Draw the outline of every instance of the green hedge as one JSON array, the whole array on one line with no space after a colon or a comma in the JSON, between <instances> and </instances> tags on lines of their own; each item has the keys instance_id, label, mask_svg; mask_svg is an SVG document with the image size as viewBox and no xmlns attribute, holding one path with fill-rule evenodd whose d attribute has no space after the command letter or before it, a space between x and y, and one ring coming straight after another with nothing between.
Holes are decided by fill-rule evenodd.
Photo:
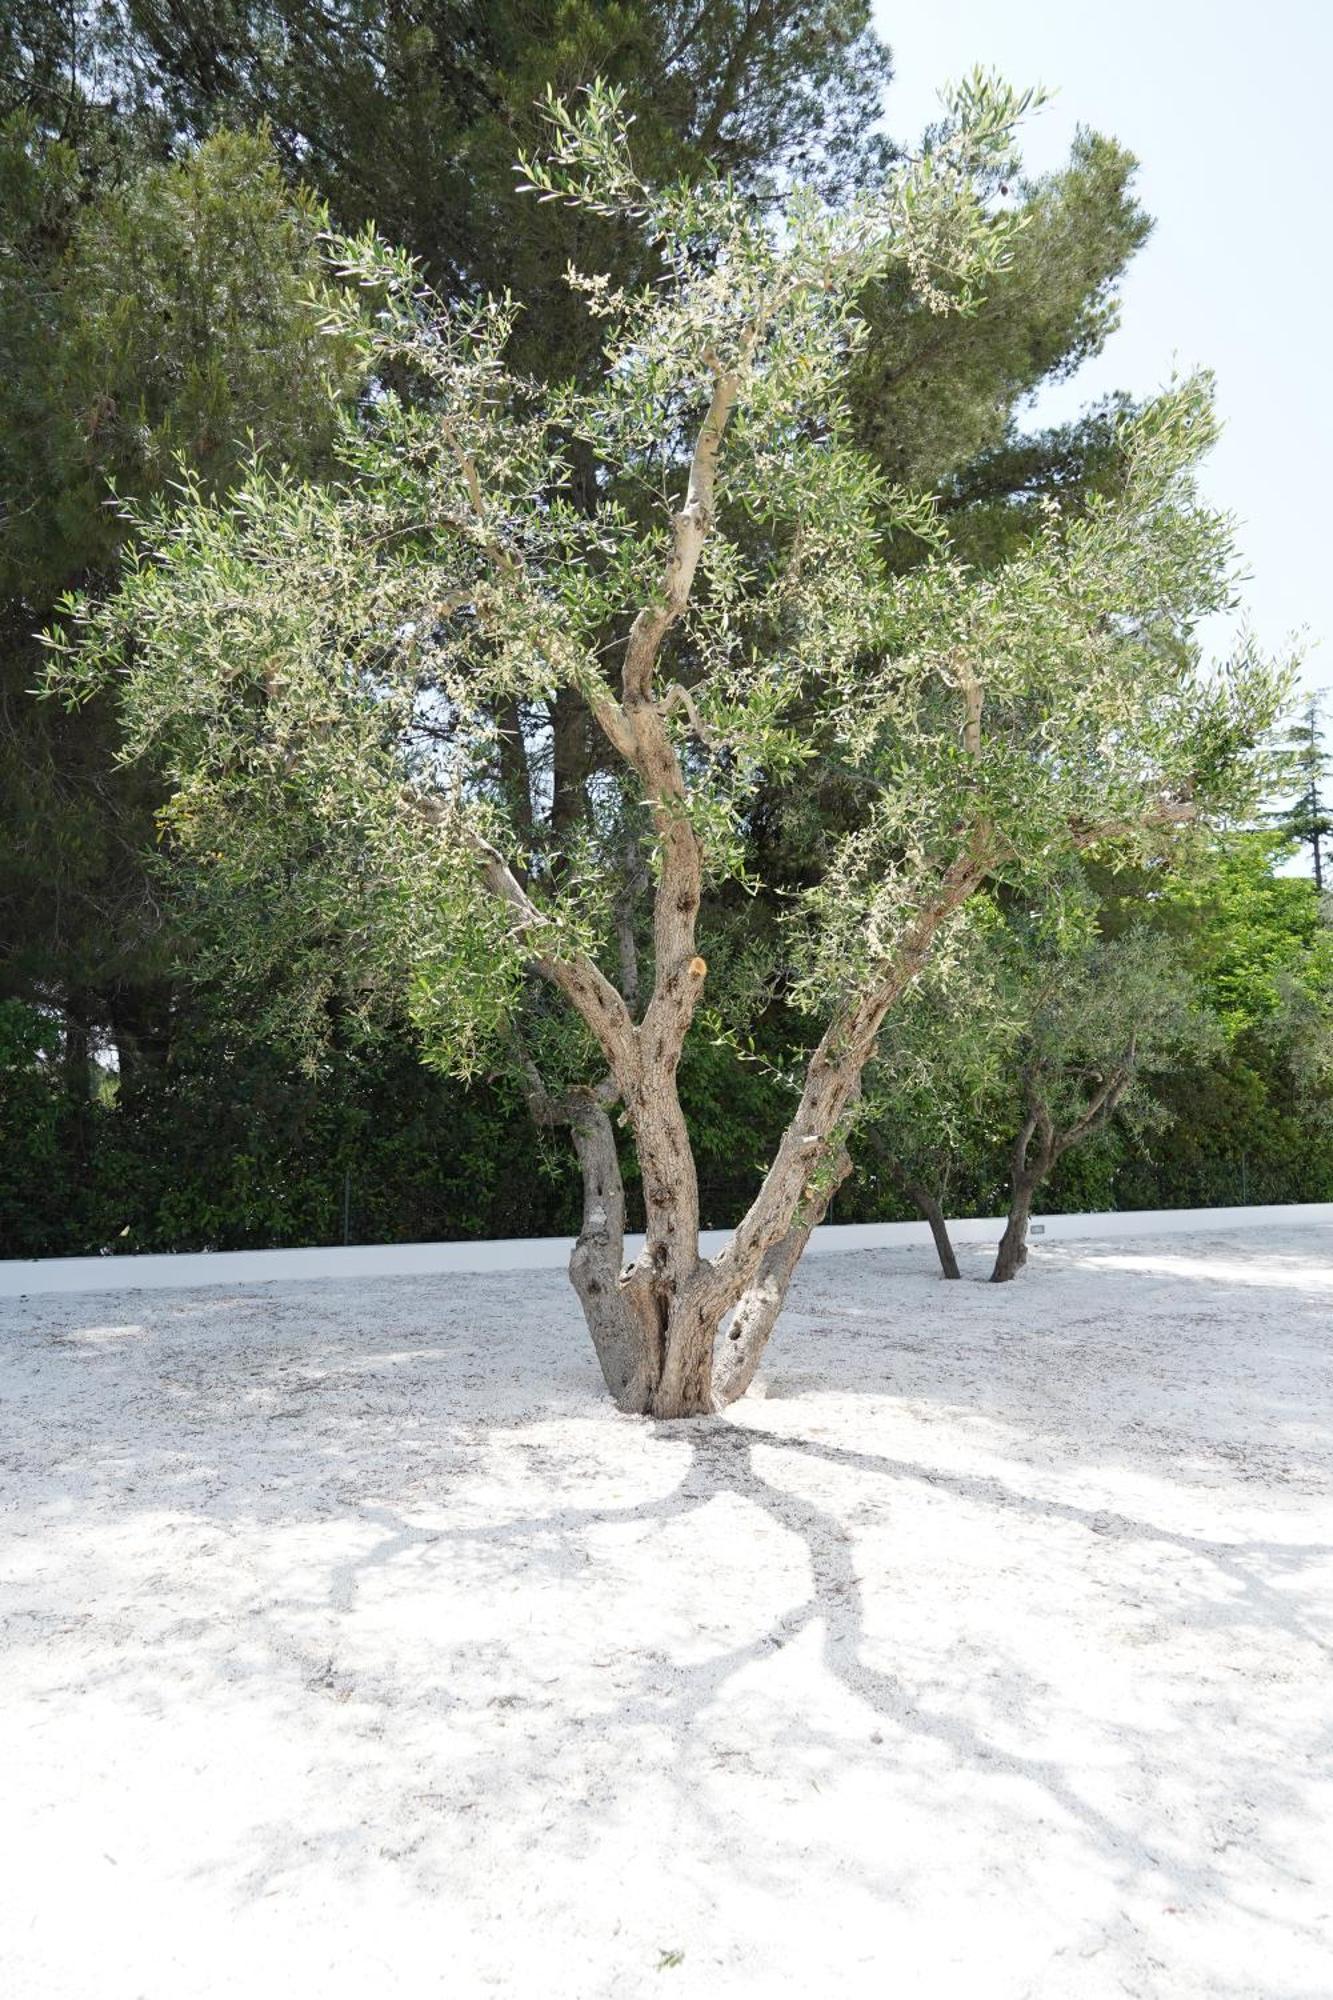
<instances>
[{"instance_id":1,"label":"green hedge","mask_svg":"<svg viewBox=\"0 0 1333 2000\"><path fill-rule=\"evenodd\" d=\"M199 1250L567 1234L579 1227L578 1179L562 1135L538 1135L516 1095L496 1083L465 1087L422 1069L408 1037L334 1055L314 1078L271 1052L204 1037L176 1036L171 1059L138 1075L132 1090L71 1096L55 1020L13 1001L0 1006L0 1256ZM1303 1115L1288 1083L1251 1048L1171 1087L1173 1121L1141 1151L1120 1135L1068 1155L1041 1194L1045 1213L1333 1200L1333 1127ZM704 1226L727 1226L743 1211L775 1143L788 1102L759 1067L737 1069L730 1053L703 1045L682 1072L682 1092L697 1140ZM838 1198L831 1219L848 1222L900 1219L912 1213L877 1164L873 1132L857 1137L859 1173ZM949 1205L954 1214L994 1214L1004 1207L1004 1152L980 1146L959 1173ZM638 1206L632 1161L627 1159L632 1225Z\"/></svg>"}]
</instances>

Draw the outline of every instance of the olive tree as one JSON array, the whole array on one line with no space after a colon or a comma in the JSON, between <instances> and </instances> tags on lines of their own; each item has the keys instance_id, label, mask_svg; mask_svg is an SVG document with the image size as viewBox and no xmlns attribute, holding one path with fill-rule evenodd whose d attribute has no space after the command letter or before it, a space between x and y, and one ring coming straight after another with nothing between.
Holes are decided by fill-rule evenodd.
<instances>
[{"instance_id":1,"label":"olive tree","mask_svg":"<svg viewBox=\"0 0 1333 2000\"><path fill-rule=\"evenodd\" d=\"M896 163L883 185L835 207L798 190L775 219L725 180L655 188L641 181L614 92L551 108L550 152L523 167L534 197L633 220L652 256L652 282L626 289L600 273L570 270L570 284L604 329L605 367L596 382L546 388L510 367L513 300L464 306L433 296L410 261L367 234L335 251L350 301L329 323L340 339L364 326L373 386L342 444L342 480L319 488L262 465L221 504L191 486L139 521L139 559L114 601L70 608L54 667L69 696L114 676L130 748L160 764L173 793L164 833L256 902L236 948L257 950L267 904L337 926L350 964L405 980L429 1055L462 1070L512 1060L542 1124L568 1126L582 1167L585 1212L571 1270L610 1393L623 1409L677 1418L716 1410L749 1385L804 1245L848 1167L844 1135L882 1026L971 896L1001 877L1036 885L1073 850L1151 847L1235 796L1250 743L1273 713L1273 676L1250 661L1202 679L1191 632L1228 595L1228 531L1194 497L1190 468L1213 434L1205 381L1180 383L1127 425L1122 484L1068 520L1057 509L1003 570L978 574L953 556L924 497L889 493L854 444L842 397L868 285L892 265L936 314L973 311L1014 238L1003 192L1023 98L982 77L959 89L927 148ZM786 989L816 1020L791 1117L753 1200L716 1256L700 1255L698 1180L676 1075L709 975L699 920L706 890L745 871L747 812L763 781L833 763L860 804L786 908ZM604 745L575 823L550 840L552 740L537 721L556 690L575 693ZM619 1131L638 1153L647 1242L627 1265ZM885 523L934 543L928 559L903 576L882 559ZM560 1041L531 984L548 989L577 1033Z\"/></svg>"},{"instance_id":2,"label":"olive tree","mask_svg":"<svg viewBox=\"0 0 1333 2000\"><path fill-rule=\"evenodd\" d=\"M1089 935L1070 946L1020 933L1014 943L1028 945L1020 961L1015 953L1013 1009L1022 1022L1015 1046L1014 1134L1010 1150L1009 1211L992 1272L992 1282L1011 1281L1026 1262L1028 1229L1036 1190L1068 1151L1104 1135L1113 1118L1139 1133L1166 1122L1167 1110L1155 1087L1174 1072L1205 1064L1224 1040L1219 1017L1209 1011L1177 941L1139 925L1118 936Z\"/></svg>"}]
</instances>

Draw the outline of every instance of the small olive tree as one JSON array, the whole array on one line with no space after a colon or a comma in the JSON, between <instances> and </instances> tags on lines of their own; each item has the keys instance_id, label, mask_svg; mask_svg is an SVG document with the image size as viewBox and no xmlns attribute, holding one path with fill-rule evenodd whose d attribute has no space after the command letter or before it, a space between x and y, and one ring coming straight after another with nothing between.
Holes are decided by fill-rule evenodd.
<instances>
[{"instance_id":1,"label":"small olive tree","mask_svg":"<svg viewBox=\"0 0 1333 2000\"><path fill-rule=\"evenodd\" d=\"M1165 1123L1168 1113L1154 1086L1171 1073L1207 1062L1223 1043L1222 1023L1207 1009L1177 941L1140 926L1116 937L1094 936L1070 948L1032 938L1022 961L1016 964L1012 1007L1022 1024L1015 1047L1017 1125L1010 1152L1009 1212L991 1276L993 1282L1009 1282L1026 1263L1028 1230L1035 1191L1068 1151L1104 1135L1113 1117L1140 1133Z\"/></svg>"},{"instance_id":2,"label":"small olive tree","mask_svg":"<svg viewBox=\"0 0 1333 2000\"><path fill-rule=\"evenodd\" d=\"M996 876L1037 884L1074 849L1151 846L1235 796L1248 746L1273 714L1273 677L1248 662L1203 682L1190 633L1228 594L1228 533L1194 498L1189 470L1213 434L1205 382L1178 385L1126 427L1123 487L1068 520L1058 512L1002 572L979 575L951 557L924 497L886 492L852 443L841 390L862 335L857 303L878 273L906 272L910 311L969 312L1008 255L1014 226L1001 192L1023 99L974 78L924 152L897 164L882 187L837 209L798 191L774 220L724 182L652 189L637 177L616 96L598 89L574 112L553 104L551 154L524 167L535 195L633 220L656 269L637 290L576 270L569 281L605 329L605 372L593 387L540 388L507 366L514 302L456 309L370 234L337 251L352 298L329 322L339 338L363 328L371 385L336 483L318 488L262 467L220 506L191 487L138 524L141 555L115 601L70 609L54 669L69 696L116 676L128 742L170 777L169 833L226 885L337 931L350 966L405 979L430 1053L465 1072L510 1050L539 1121L569 1126L582 1168L586 1209L571 1269L610 1392L623 1409L674 1418L715 1410L749 1385L805 1242L846 1170L845 1128L883 1023L968 899ZM745 872L747 813L759 786L816 760L835 763L861 807L829 840L823 877L789 902L788 990L823 1023L760 1190L717 1256L700 1256L698 1184L676 1073L709 974L698 931L706 886ZM535 720L558 689L577 696L601 750L585 759L578 820L551 839L553 741ZM616 1108L641 1168L647 1244L627 1267ZM881 559L885 523L933 541L931 558L904 577ZM563 1043L526 996L534 980L556 995L579 1033ZM261 950L255 918L236 948Z\"/></svg>"}]
</instances>

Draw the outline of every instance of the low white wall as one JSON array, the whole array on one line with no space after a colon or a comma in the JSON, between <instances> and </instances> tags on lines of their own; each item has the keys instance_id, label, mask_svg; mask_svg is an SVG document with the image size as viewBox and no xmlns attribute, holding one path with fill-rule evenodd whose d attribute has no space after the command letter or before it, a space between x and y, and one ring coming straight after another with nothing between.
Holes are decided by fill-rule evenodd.
<instances>
[{"instance_id":1,"label":"low white wall","mask_svg":"<svg viewBox=\"0 0 1333 2000\"><path fill-rule=\"evenodd\" d=\"M244 1284L562 1267L568 1262L572 1238L538 1238L494 1241L0 1261L0 1296ZM1125 1238L1194 1232L1220 1234L1243 1228L1333 1224L1333 1202L1256 1207L1063 1215L1034 1218L1033 1235L1037 1240ZM807 1254L828 1254L930 1243L927 1224L916 1222L825 1226L814 1232ZM1004 1224L1001 1217L950 1222L951 1234L957 1243L995 1242ZM727 1232L704 1232L702 1248L710 1256L723 1246ZM637 1254L642 1237L626 1239L627 1256Z\"/></svg>"}]
</instances>

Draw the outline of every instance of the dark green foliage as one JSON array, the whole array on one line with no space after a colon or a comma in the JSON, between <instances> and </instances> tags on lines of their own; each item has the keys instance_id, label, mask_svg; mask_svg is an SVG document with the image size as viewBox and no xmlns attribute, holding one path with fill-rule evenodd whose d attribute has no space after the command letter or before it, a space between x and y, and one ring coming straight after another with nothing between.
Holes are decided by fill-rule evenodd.
<instances>
[{"instance_id":1,"label":"dark green foliage","mask_svg":"<svg viewBox=\"0 0 1333 2000\"><path fill-rule=\"evenodd\" d=\"M66 1142L66 1102L61 1071L62 1038L57 1020L13 1001L0 1000L0 1229L0 1256L44 1256L63 1243L71 1191L71 1167L78 1155Z\"/></svg>"},{"instance_id":2,"label":"dark green foliage","mask_svg":"<svg viewBox=\"0 0 1333 2000\"><path fill-rule=\"evenodd\" d=\"M603 75L628 89L638 164L657 179L718 165L753 187L811 173L827 187L866 180L887 150L873 132L889 64L859 0L712 5L357 0L333 12L279 0L92 0L71 8L0 6L0 491L0 990L29 1004L0 1002L0 1254L342 1240L346 1194L353 1240L542 1233L577 1226L574 1180L559 1140L536 1140L518 1100L423 1073L408 1029L379 1019L374 1044L355 1046L336 1018L349 961L337 937L274 936L265 1047L227 1021L258 1006L254 993L182 992L181 968L201 969L150 863L159 793L146 771L114 768L119 735L108 711L35 709L33 634L61 589L112 575L124 525L106 499L159 490L181 452L214 491L235 482L252 433L267 457L318 471L348 359L312 340L314 190L346 228L369 220L420 255L450 297L509 287L531 301L514 359L548 376L591 361L563 275L570 253L633 274L631 242L589 243L590 218L516 196L511 161L537 135L537 99ZM967 318L906 308L905 277L883 281L855 385L859 426L887 474L935 489L958 556L991 569L1020 551L1056 498L1067 515L1119 485L1115 404L1055 432L1025 437L1017 419L1032 392L1098 348L1115 321L1115 282L1149 228L1131 193L1132 159L1110 141L1083 134L1065 171L1012 191L1030 221L1009 268ZM1225 1055L1161 1087L1173 1120L1135 1144L1119 1129L1061 1161L1041 1197L1048 1210L1333 1196L1328 1090L1298 1051L1331 973L1315 900L1256 850L1200 899L1170 898L1161 918L1193 938L1197 969L1231 1023ZM791 1103L778 1073L799 1033L784 1013L779 982L753 1027L768 1060L743 1067L706 1040L688 1053L681 1091L696 1139L705 1223L730 1223L751 1195ZM753 871L780 889L818 874L820 845L846 814L835 788L800 787L755 806ZM1002 1207L1004 1160L985 1117L957 1136L950 1207L961 1214ZM862 1172L839 1197L836 1220L910 1214L866 1124L853 1137ZM1321 761L1312 792L1305 764L1285 824L1308 845L1327 834ZM121 1050L120 1094L107 1104L87 1049L101 1037ZM589 746L565 739L572 825L586 798ZM304 1015L301 1035L280 1040L283 1013Z\"/></svg>"},{"instance_id":3,"label":"dark green foliage","mask_svg":"<svg viewBox=\"0 0 1333 2000\"><path fill-rule=\"evenodd\" d=\"M1227 1028L1226 1046L1210 1065L1171 1079L1166 1094L1174 1114L1171 1124L1148 1145L1144 1155L1124 1161L1116 1181L1116 1206L1198 1206L1333 1199L1333 1081L1328 1052L1333 1033L1333 925L1311 880L1277 871L1292 855L1292 843L1270 833L1238 834L1217 844L1199 869L1158 895L1158 920L1179 932L1204 988Z\"/></svg>"},{"instance_id":4,"label":"dark green foliage","mask_svg":"<svg viewBox=\"0 0 1333 2000\"><path fill-rule=\"evenodd\" d=\"M855 178L884 154L873 133L890 67L864 1L720 0L705 8L677 0L524 0L352 0L333 11L286 0L129 0L128 62L166 99L182 129L198 135L222 118L270 125L297 172L325 195L346 228L370 220L426 261L437 283L453 279L494 288L518 238L542 234L511 200L514 156L536 130L535 104L548 90L568 96L598 77L628 90L634 103L645 170L693 178L706 164L752 183L787 177Z\"/></svg>"},{"instance_id":5,"label":"dark green foliage","mask_svg":"<svg viewBox=\"0 0 1333 2000\"><path fill-rule=\"evenodd\" d=\"M102 703L71 717L31 698L40 658L34 635L62 589L111 580L126 527L112 499L154 493L186 463L215 491L237 478L254 435L277 456L316 468L333 429L338 398L354 389L350 350L319 333L319 212L308 198L289 194L262 139L224 133L178 167L140 166L115 183L92 184L71 150L19 114L0 133L0 352L0 482L7 499L0 550L0 990L66 1009L82 1029L112 1026L115 991L161 983L170 960L159 891L150 869L159 784L145 769L118 769L119 729Z\"/></svg>"},{"instance_id":6,"label":"dark green foliage","mask_svg":"<svg viewBox=\"0 0 1333 2000\"><path fill-rule=\"evenodd\" d=\"M1117 1162L1109 1207L1203 1207L1333 1200L1333 1106L1326 1102L1317 1115L1296 1090L1284 1066L1267 1051L1256 1051L1257 1064L1236 1052L1201 1074L1183 1074L1164 1085L1164 1096L1173 1113L1171 1123L1144 1152Z\"/></svg>"},{"instance_id":7,"label":"dark green foliage","mask_svg":"<svg viewBox=\"0 0 1333 2000\"><path fill-rule=\"evenodd\" d=\"M351 1241L406 1241L558 1231L567 1212L557 1185L525 1168L532 1149L522 1105L425 1075L409 1042L384 1040L369 1063L355 1050L339 1050L313 1078L269 1050L210 1041L178 1046L171 1063L158 1072L125 1117L111 1121L98 1157L98 1193L89 1231L117 1249L234 1248Z\"/></svg>"},{"instance_id":8,"label":"dark green foliage","mask_svg":"<svg viewBox=\"0 0 1333 2000\"><path fill-rule=\"evenodd\" d=\"M535 1134L525 1104L497 1081L467 1086L423 1069L414 1038L384 1027L369 1048L352 1041L328 1047L314 1072L291 1054L218 1030L205 994L191 1019L174 1024L170 1060L148 1062L117 1100L113 1082L76 1125L69 1115L59 1021L11 1001L0 1007L0 1257L275 1247L352 1242L401 1242L575 1233L580 1221L577 1175L561 1137ZM780 1128L786 1100L757 1068L738 1092L729 1064L706 1044L693 1054L682 1092L697 1132L705 1226L727 1225L758 1185L765 1147ZM632 1218L639 1207L637 1183L630 1183Z\"/></svg>"},{"instance_id":9,"label":"dark green foliage","mask_svg":"<svg viewBox=\"0 0 1333 2000\"><path fill-rule=\"evenodd\" d=\"M1302 716L1283 733L1276 746L1278 759L1278 787L1286 796L1284 804L1271 818L1280 832L1310 851L1315 885L1321 891L1325 888L1328 848L1333 835L1333 755L1325 746L1319 698L1311 697Z\"/></svg>"},{"instance_id":10,"label":"dark green foliage","mask_svg":"<svg viewBox=\"0 0 1333 2000\"><path fill-rule=\"evenodd\" d=\"M860 179L885 151L873 132L890 66L862 0L710 0L706 6L670 0L351 0L336 9L314 8L302 0L130 0L127 57L143 84L169 106L180 131L197 138L222 123L267 124L294 180L313 186L349 232L373 220L383 238L411 250L446 297L515 293L528 307L514 354L520 365L547 376L595 364L596 349L563 281L571 256L630 276L641 254L628 231L525 202L517 191L513 160L541 135L539 104L549 90L570 97L599 77L626 90L634 109L636 153L642 170L654 179L691 178L716 168L759 186L812 172L827 183Z\"/></svg>"},{"instance_id":11,"label":"dark green foliage","mask_svg":"<svg viewBox=\"0 0 1333 2000\"><path fill-rule=\"evenodd\" d=\"M45 141L32 122L20 116L0 129L0 336L8 363L0 382L0 470L8 505L0 554L0 593L30 610L42 608L73 579L107 569L125 532L111 495L145 496L174 477L179 458L217 488L234 480L255 438L274 459L315 468L332 432L339 395L354 388L349 353L319 330L321 213L308 195L289 193L264 139L224 132L179 166L142 165L112 187L93 185L68 147Z\"/></svg>"},{"instance_id":12,"label":"dark green foliage","mask_svg":"<svg viewBox=\"0 0 1333 2000\"><path fill-rule=\"evenodd\" d=\"M1154 1115L1133 1127L1120 1115L1090 1142L1065 1153L1042 1186L1037 1205L1045 1213L1333 1200L1333 928L1310 880L1279 872L1292 846L1270 833L1239 833L1215 842L1174 879L1153 871L1096 880L1102 931L1114 939L1145 923L1170 942L1171 954L1223 1030L1222 1044L1209 1056L1182 1060L1153 1080ZM952 1215L1002 1213L1007 1166L994 1103L977 1096L977 1050L995 1030L957 999L957 1024L944 1024L951 1077L911 1067L911 1040L922 1041L917 1012L907 1011L899 1025L907 1043L889 1042L886 1071L899 1071L899 1089L882 1117L869 1116L854 1143L866 1177L840 1201L839 1219L891 1219L913 1213L893 1174L905 1162L929 1185L941 1186ZM966 1102L959 1112L949 1091L955 1086ZM925 1024L929 1030L932 997L926 992Z\"/></svg>"},{"instance_id":13,"label":"dark green foliage","mask_svg":"<svg viewBox=\"0 0 1333 2000\"><path fill-rule=\"evenodd\" d=\"M1015 411L1044 382L1067 375L1100 347L1117 322L1116 281L1149 232L1150 222L1131 194L1134 159L1111 141L1087 132L1079 134L1068 166L1059 173L1018 187L1013 198L1026 220L1007 268L988 283L984 301L972 314L942 317L911 303L906 272L877 285L866 306L871 337L852 381L860 434L888 475L898 482L948 487L976 457L1007 447L1021 457L1031 449L1018 441L1011 428ZM1013 468L1016 484L1028 471L1021 463Z\"/></svg>"},{"instance_id":14,"label":"dark green foliage","mask_svg":"<svg viewBox=\"0 0 1333 2000\"><path fill-rule=\"evenodd\" d=\"M343 953L339 939L303 936L283 955L289 991L261 996L276 1041L290 1048L292 1010L304 1017L301 1058L229 1046L228 1013L255 1014L254 992L184 994L179 978L203 967L152 859L159 791L147 770L118 768L119 729L101 703L72 716L30 700L38 664L33 638L60 590L111 579L124 529L109 492L140 500L171 477L177 452L216 490L234 481L252 437L267 459L318 469L342 362L333 348L312 344L314 188L346 226L371 219L422 256L450 294L519 285L537 304L525 330L530 365L556 373L579 359L564 269L579 223L515 195L514 153L536 134L546 87L574 90L600 73L624 83L638 111L636 146L648 171L667 177L718 164L754 186L812 171L828 185L862 179L886 150L872 132L889 66L861 0L763 0L759 6L354 4L333 14L301 6L90 0L61 8L0 1L0 489L0 989L42 1006L48 1066L14 1074L60 1112L41 1144L23 1142L14 1170L55 1150L64 1166L32 1184L33 1232L51 1250L227 1231L327 1234L327 1188L317 1172L307 1202L287 1130L313 1114L306 1068ZM389 1236L449 1225L447 1201L429 1221L387 1158L368 1170ZM526 1135L495 1184L509 1188L506 1226L557 1225L543 1180L528 1194L533 1141ZM90 1104L88 1062L68 1059L94 1038L120 1047L123 1082L114 1112ZM134 1189L129 1239L91 1187L99 1176L119 1201ZM402 1053L392 1028L382 1056L362 1051L367 1091ZM314 1094L322 1118L347 1092L323 1082ZM165 1164L176 1153L193 1164L174 1192ZM724 1202L733 1183L730 1155L715 1171ZM260 1155L280 1163L249 1174L236 1163ZM584 748L569 750L577 784Z\"/></svg>"},{"instance_id":15,"label":"dark green foliage","mask_svg":"<svg viewBox=\"0 0 1333 2000\"><path fill-rule=\"evenodd\" d=\"M339 1049L312 1075L276 1051L221 1038L208 1018L175 1028L170 1061L152 1064L121 1100L89 1104L77 1135L72 1129L60 1070L61 1039L57 1023L15 1003L0 1003L0 1118L8 1140L0 1156L0 1256L276 1247L351 1241L407 1241L563 1232L576 1227L573 1178L563 1154L537 1162L527 1110L513 1098L480 1086L471 1090L423 1071L410 1038L384 1036L369 1061L362 1050Z\"/></svg>"}]
</instances>

